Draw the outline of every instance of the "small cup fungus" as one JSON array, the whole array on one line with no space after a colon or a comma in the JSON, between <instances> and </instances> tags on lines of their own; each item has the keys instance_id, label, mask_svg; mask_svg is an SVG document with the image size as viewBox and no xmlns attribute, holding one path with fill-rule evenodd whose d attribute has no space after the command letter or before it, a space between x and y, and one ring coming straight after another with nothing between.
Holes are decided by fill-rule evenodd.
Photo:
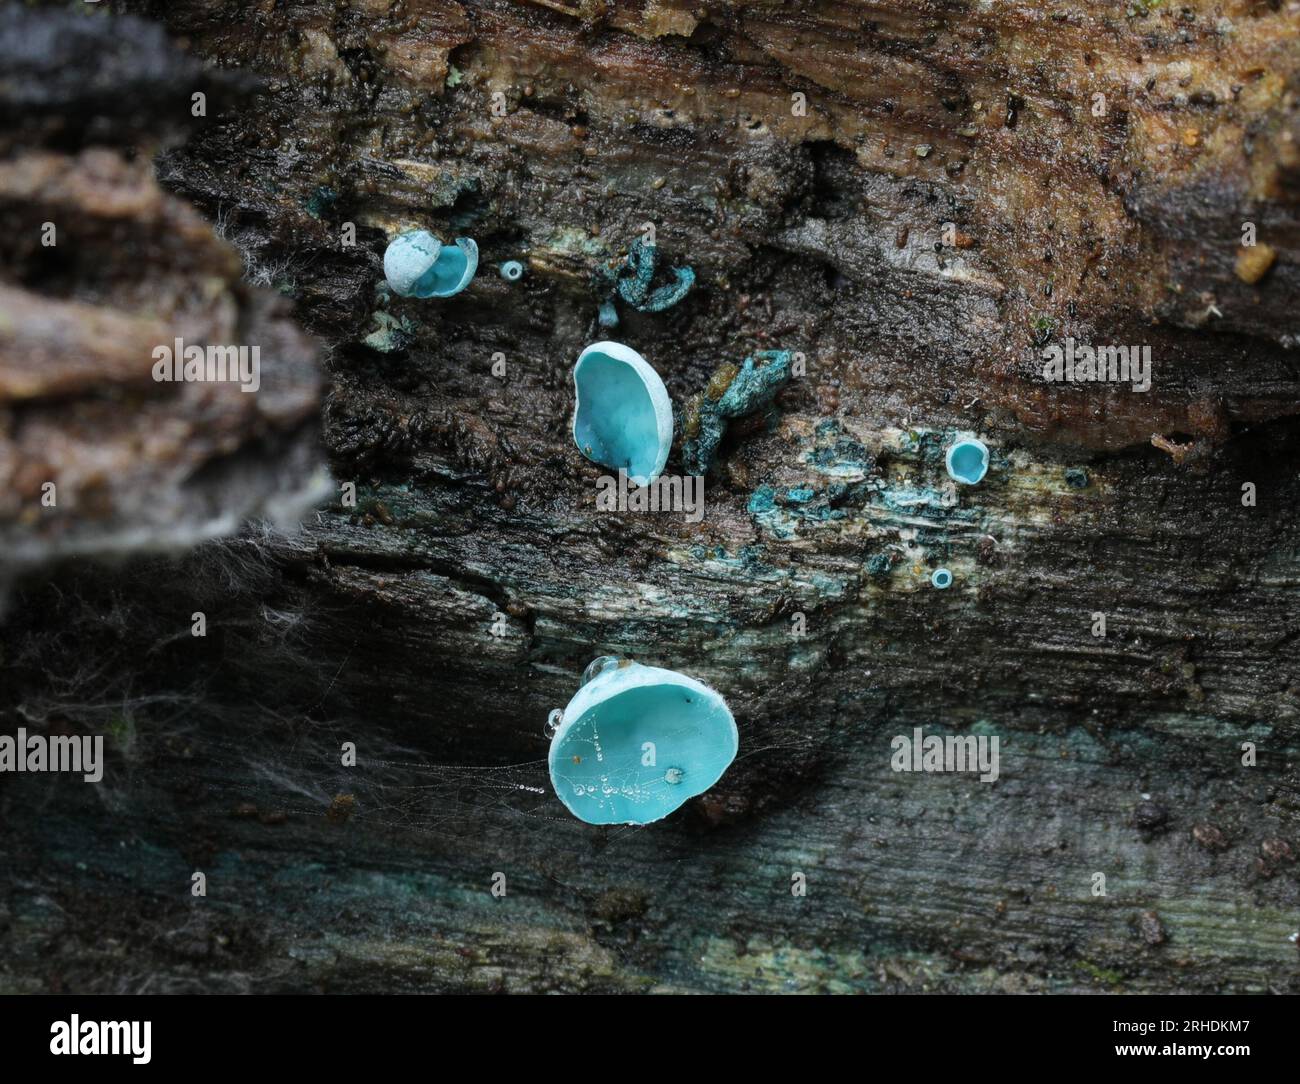
<instances>
[{"instance_id":1,"label":"small cup fungus","mask_svg":"<svg viewBox=\"0 0 1300 1084\"><path fill-rule=\"evenodd\" d=\"M548 761L551 780L558 797L575 816L591 825L648 824L665 818L688 800L710 789L732 764L738 748L738 732L731 712L718 692L684 674L605 656L595 660L584 675L584 683L560 714L551 738Z\"/></svg>"},{"instance_id":2,"label":"small cup fungus","mask_svg":"<svg viewBox=\"0 0 1300 1084\"><path fill-rule=\"evenodd\" d=\"M454 296L466 288L476 273L478 262L477 244L469 238L457 238L453 245L444 245L428 231L417 230L400 234L389 243L384 256L384 273L389 286L398 296L422 298Z\"/></svg>"},{"instance_id":3,"label":"small cup fungus","mask_svg":"<svg viewBox=\"0 0 1300 1084\"><path fill-rule=\"evenodd\" d=\"M958 439L948 448L946 456L946 465L949 476L960 484L971 485L978 484L985 476L989 463L989 452L987 446L979 440L972 437Z\"/></svg>"},{"instance_id":4,"label":"small cup fungus","mask_svg":"<svg viewBox=\"0 0 1300 1084\"><path fill-rule=\"evenodd\" d=\"M651 484L663 471L672 441L673 417L671 401L661 378L640 354L625 345L604 340L587 347L579 357L573 371L576 398L572 429L577 448L588 458L607 467L625 469L630 480L638 486Z\"/></svg>"}]
</instances>

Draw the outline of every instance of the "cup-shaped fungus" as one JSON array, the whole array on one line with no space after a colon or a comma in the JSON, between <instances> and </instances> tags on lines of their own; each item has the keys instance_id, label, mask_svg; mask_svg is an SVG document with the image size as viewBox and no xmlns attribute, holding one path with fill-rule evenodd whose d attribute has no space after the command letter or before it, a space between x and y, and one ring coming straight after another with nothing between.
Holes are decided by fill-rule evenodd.
<instances>
[{"instance_id":1,"label":"cup-shaped fungus","mask_svg":"<svg viewBox=\"0 0 1300 1084\"><path fill-rule=\"evenodd\" d=\"M470 238L457 238L453 245L444 245L428 231L418 230L400 234L389 243L384 256L384 270L387 283L394 293L404 297L428 298L433 297L444 298L453 296L466 288L476 273L478 262L477 244Z\"/></svg>"},{"instance_id":2,"label":"cup-shaped fungus","mask_svg":"<svg viewBox=\"0 0 1300 1084\"><path fill-rule=\"evenodd\" d=\"M601 341L586 348L579 357L573 371L575 402L572 430L576 446L588 459L608 467L626 470L628 478L637 485L649 485L663 472L673 438L673 409L664 383L652 367L634 350L617 342Z\"/></svg>"},{"instance_id":3,"label":"cup-shaped fungus","mask_svg":"<svg viewBox=\"0 0 1300 1084\"><path fill-rule=\"evenodd\" d=\"M987 446L979 440L972 437L958 439L947 449L946 460L947 471L951 478L961 484L972 485L978 484L985 476L989 463L989 452Z\"/></svg>"},{"instance_id":4,"label":"cup-shaped fungus","mask_svg":"<svg viewBox=\"0 0 1300 1084\"><path fill-rule=\"evenodd\" d=\"M549 771L557 796L576 817L590 824L648 824L666 817L689 799L704 793L720 779L734 759L739 745L735 721L723 698L707 685L674 671L606 657L595 661L587 672L592 675L563 710L549 746Z\"/></svg>"}]
</instances>

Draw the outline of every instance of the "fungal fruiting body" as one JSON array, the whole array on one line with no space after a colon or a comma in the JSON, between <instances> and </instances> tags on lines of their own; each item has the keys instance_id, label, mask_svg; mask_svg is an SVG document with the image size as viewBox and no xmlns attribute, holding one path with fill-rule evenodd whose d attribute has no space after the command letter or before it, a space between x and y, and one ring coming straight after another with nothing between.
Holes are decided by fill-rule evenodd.
<instances>
[{"instance_id":1,"label":"fungal fruiting body","mask_svg":"<svg viewBox=\"0 0 1300 1084\"><path fill-rule=\"evenodd\" d=\"M939 568L934 570L931 576L931 582L934 587L940 589L947 589L953 583L953 576L949 569L943 568Z\"/></svg>"},{"instance_id":2,"label":"fungal fruiting body","mask_svg":"<svg viewBox=\"0 0 1300 1084\"><path fill-rule=\"evenodd\" d=\"M652 291L651 286L656 270L658 255L657 247L639 238L631 245L628 255L616 275L617 291L623 300L641 312L655 313L663 311L679 302L695 284L695 273L689 266L673 268L673 282Z\"/></svg>"},{"instance_id":3,"label":"fungal fruiting body","mask_svg":"<svg viewBox=\"0 0 1300 1084\"><path fill-rule=\"evenodd\" d=\"M751 414L769 405L791 376L793 354L789 351L759 350L739 367L727 362L717 368L704 392L693 400L688 412L682 451L683 464L691 475L703 475L708 472L729 421Z\"/></svg>"},{"instance_id":4,"label":"fungal fruiting body","mask_svg":"<svg viewBox=\"0 0 1300 1084\"><path fill-rule=\"evenodd\" d=\"M948 448L946 456L946 465L949 476L959 483L969 485L978 484L985 476L989 463L989 451L984 443L974 438L960 438Z\"/></svg>"},{"instance_id":5,"label":"fungal fruiting body","mask_svg":"<svg viewBox=\"0 0 1300 1084\"><path fill-rule=\"evenodd\" d=\"M635 350L616 342L604 341L590 345L581 353L573 370L575 405L572 429L576 445L587 458L608 467L626 470L628 478L638 486L651 484L663 471L672 441L673 429L672 406L665 385L656 372Z\"/></svg>"},{"instance_id":6,"label":"fungal fruiting body","mask_svg":"<svg viewBox=\"0 0 1300 1084\"><path fill-rule=\"evenodd\" d=\"M423 229L400 234L389 243L384 256L384 273L389 287L400 296L422 298L454 296L466 288L476 273L478 262L478 250L475 242L468 238L457 238L453 245L444 245L435 237Z\"/></svg>"},{"instance_id":7,"label":"fungal fruiting body","mask_svg":"<svg viewBox=\"0 0 1300 1084\"><path fill-rule=\"evenodd\" d=\"M592 675L564 709L549 746L549 771L557 796L576 817L592 825L648 824L666 817L691 798L705 792L720 779L734 759L738 748L738 730L723 698L707 685L674 671L604 657L587 669Z\"/></svg>"},{"instance_id":8,"label":"fungal fruiting body","mask_svg":"<svg viewBox=\"0 0 1300 1084\"><path fill-rule=\"evenodd\" d=\"M672 281L652 289L658 261L657 245L639 237L630 247L627 255L621 262L597 266L593 282L597 289L608 294L600 303L598 316L601 327L610 328L617 326L619 319L614 302L615 295L642 313L659 313L678 303L692 288L695 282L695 271L689 266L672 268Z\"/></svg>"},{"instance_id":9,"label":"fungal fruiting body","mask_svg":"<svg viewBox=\"0 0 1300 1084\"><path fill-rule=\"evenodd\" d=\"M522 277L524 270L523 264L519 261L515 260L510 260L502 263L499 268L499 273L501 277L507 281L516 281Z\"/></svg>"}]
</instances>

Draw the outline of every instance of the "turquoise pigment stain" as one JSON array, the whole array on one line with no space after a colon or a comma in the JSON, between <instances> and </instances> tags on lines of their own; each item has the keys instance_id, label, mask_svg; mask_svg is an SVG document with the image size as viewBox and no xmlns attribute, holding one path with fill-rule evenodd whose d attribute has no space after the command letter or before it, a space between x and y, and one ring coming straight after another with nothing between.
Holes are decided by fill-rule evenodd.
<instances>
[{"instance_id":1,"label":"turquoise pigment stain","mask_svg":"<svg viewBox=\"0 0 1300 1084\"><path fill-rule=\"evenodd\" d=\"M401 234L390 242L384 254L384 273L389 287L399 296L425 299L432 297L444 298L454 296L467 287L477 271L478 251L476 243L468 238L458 238L453 245L444 245L428 231L418 230Z\"/></svg>"},{"instance_id":2,"label":"turquoise pigment stain","mask_svg":"<svg viewBox=\"0 0 1300 1084\"><path fill-rule=\"evenodd\" d=\"M951 586L953 579L952 573L946 568L939 568L934 570L930 578L932 584L935 588L943 590Z\"/></svg>"},{"instance_id":3,"label":"turquoise pigment stain","mask_svg":"<svg viewBox=\"0 0 1300 1084\"><path fill-rule=\"evenodd\" d=\"M594 825L646 825L665 818L691 798L704 793L720 779L734 759L739 745L735 721L723 698L711 688L681 673L606 656L594 660L584 675L584 684L562 711L552 712L547 729L552 733L548 761L552 785L563 804L579 819Z\"/></svg>"},{"instance_id":4,"label":"turquoise pigment stain","mask_svg":"<svg viewBox=\"0 0 1300 1084\"><path fill-rule=\"evenodd\" d=\"M843 432L838 423L832 420L825 420L818 423L814 436L814 447L802 457L804 462L820 474L854 483L870 478L878 474L875 458L860 442Z\"/></svg>"},{"instance_id":5,"label":"turquoise pigment stain","mask_svg":"<svg viewBox=\"0 0 1300 1084\"><path fill-rule=\"evenodd\" d=\"M304 203L306 211L314 218L319 219L332 208L337 199L337 193L327 185L321 185L315 189L311 196Z\"/></svg>"},{"instance_id":6,"label":"turquoise pigment stain","mask_svg":"<svg viewBox=\"0 0 1300 1084\"><path fill-rule=\"evenodd\" d=\"M648 485L662 473L671 447L673 431L673 409L666 388L655 370L634 350L617 342L605 341L588 346L579 357L573 371L575 406L572 430L575 443L584 456L607 467L626 470L628 478L638 486Z\"/></svg>"},{"instance_id":7,"label":"turquoise pigment stain","mask_svg":"<svg viewBox=\"0 0 1300 1084\"><path fill-rule=\"evenodd\" d=\"M751 514L759 515L771 512L775 507L775 494L771 486L764 484L756 488L748 501L747 508Z\"/></svg>"},{"instance_id":8,"label":"turquoise pigment stain","mask_svg":"<svg viewBox=\"0 0 1300 1084\"><path fill-rule=\"evenodd\" d=\"M974 438L964 438L956 441L947 451L946 460L947 471L950 477L961 484L971 485L978 484L984 477L987 471L989 462L989 453L986 445Z\"/></svg>"},{"instance_id":9,"label":"turquoise pigment stain","mask_svg":"<svg viewBox=\"0 0 1300 1084\"><path fill-rule=\"evenodd\" d=\"M893 561L891 555L884 553L872 554L866 563L866 569L869 574L875 577L883 577L888 575L892 567Z\"/></svg>"},{"instance_id":10,"label":"turquoise pigment stain","mask_svg":"<svg viewBox=\"0 0 1300 1084\"><path fill-rule=\"evenodd\" d=\"M782 506L778 504L775 492L770 485L763 484L757 487L751 495L746 507L756 524L763 528L770 536L778 540L792 540L797 534L797 520Z\"/></svg>"}]
</instances>

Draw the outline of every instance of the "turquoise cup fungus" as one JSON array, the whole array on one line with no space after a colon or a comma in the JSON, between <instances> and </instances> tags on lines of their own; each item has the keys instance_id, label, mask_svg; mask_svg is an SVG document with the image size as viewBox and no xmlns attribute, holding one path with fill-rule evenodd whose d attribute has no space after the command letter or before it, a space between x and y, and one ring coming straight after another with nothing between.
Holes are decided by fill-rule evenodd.
<instances>
[{"instance_id":1,"label":"turquoise cup fungus","mask_svg":"<svg viewBox=\"0 0 1300 1084\"><path fill-rule=\"evenodd\" d=\"M524 272L523 264L519 261L515 260L508 260L499 265L499 273L502 278L507 281L512 282L519 280L522 276Z\"/></svg>"},{"instance_id":2,"label":"turquoise cup fungus","mask_svg":"<svg viewBox=\"0 0 1300 1084\"><path fill-rule=\"evenodd\" d=\"M402 233L390 242L384 254L384 270L387 283L393 292L403 297L429 298L433 297L444 298L453 296L467 288L477 271L478 251L476 243L470 238L457 238L453 245L443 245L435 236L423 230Z\"/></svg>"},{"instance_id":3,"label":"turquoise cup fungus","mask_svg":"<svg viewBox=\"0 0 1300 1084\"><path fill-rule=\"evenodd\" d=\"M985 476L989 463L989 451L984 443L974 438L960 438L948 448L946 456L946 465L949 476L960 484L977 485Z\"/></svg>"},{"instance_id":4,"label":"turquoise cup fungus","mask_svg":"<svg viewBox=\"0 0 1300 1084\"><path fill-rule=\"evenodd\" d=\"M673 438L673 409L664 383L652 367L634 350L617 342L603 341L590 345L581 353L574 368L575 402L572 430L578 449L589 459L604 466L626 470L628 478L638 486L651 484L663 471Z\"/></svg>"},{"instance_id":5,"label":"turquoise cup fungus","mask_svg":"<svg viewBox=\"0 0 1300 1084\"><path fill-rule=\"evenodd\" d=\"M579 819L593 825L633 824L642 826L665 818L689 799L704 793L720 779L735 758L739 737L733 716L719 693L684 674L606 656L594 660L584 675L584 684L561 712L552 712L547 731L553 730L548 760L552 785L563 804Z\"/></svg>"},{"instance_id":6,"label":"turquoise cup fungus","mask_svg":"<svg viewBox=\"0 0 1300 1084\"><path fill-rule=\"evenodd\" d=\"M946 568L939 568L934 570L930 578L933 586L938 589L946 589L952 585L953 578L951 571Z\"/></svg>"}]
</instances>

